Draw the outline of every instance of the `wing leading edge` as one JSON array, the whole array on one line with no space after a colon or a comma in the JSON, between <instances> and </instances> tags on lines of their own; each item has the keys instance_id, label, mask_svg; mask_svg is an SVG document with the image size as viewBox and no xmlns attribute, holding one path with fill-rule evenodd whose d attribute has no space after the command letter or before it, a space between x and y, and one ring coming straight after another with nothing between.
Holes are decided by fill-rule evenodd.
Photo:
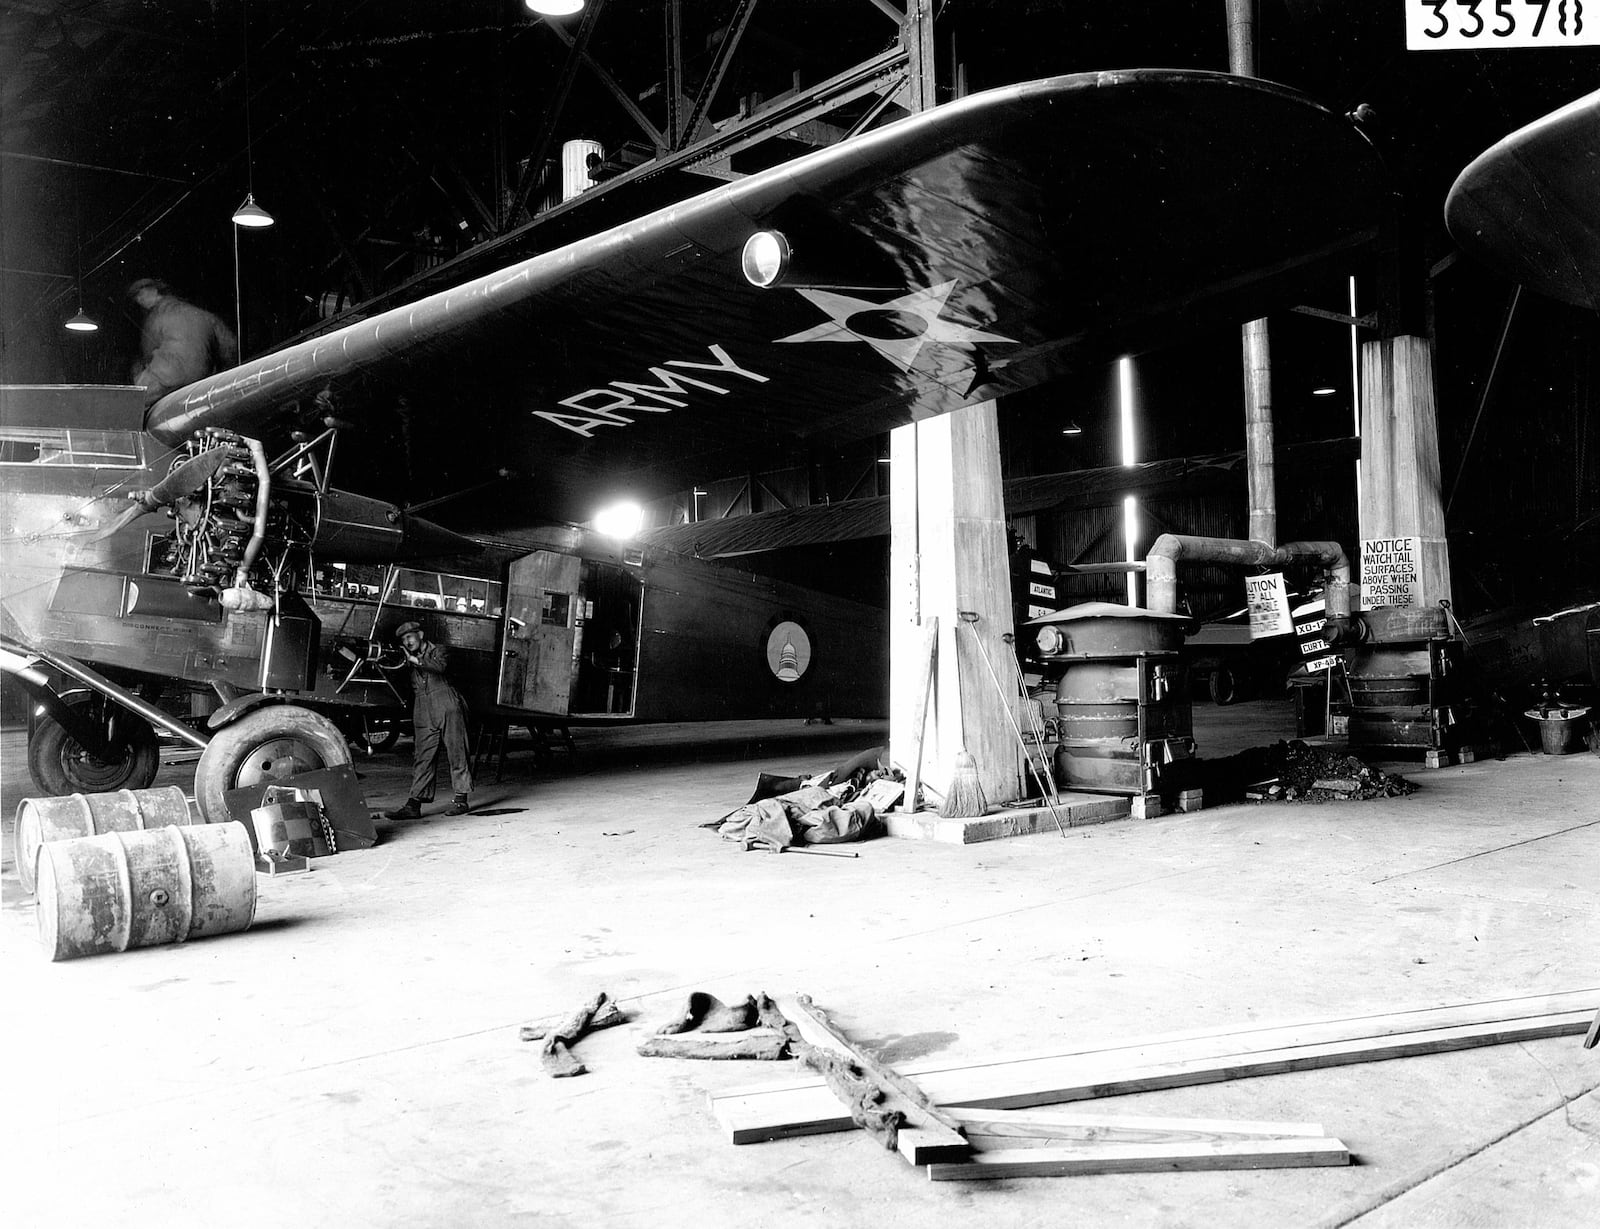
<instances>
[{"instance_id":1,"label":"wing leading edge","mask_svg":"<svg viewBox=\"0 0 1600 1229\"><path fill-rule=\"evenodd\" d=\"M1600 309L1600 94L1598 90L1508 135L1467 165L1452 187L1444 204L1447 229L1462 248L1512 280L1571 305Z\"/></svg>"},{"instance_id":2,"label":"wing leading edge","mask_svg":"<svg viewBox=\"0 0 1600 1229\"><path fill-rule=\"evenodd\" d=\"M995 90L928 111L429 297L241 365L165 397L150 412L151 432L171 442L202 426L258 427L286 405L324 392L367 407L368 426L381 430L392 405L430 426L429 456L444 466L522 458L538 472L543 511L581 518L603 493L662 494L737 458L771 455L796 441L839 442L1041 383L1076 363L1131 349L1154 331L1227 312L1248 317L1308 266L1374 236L1385 193L1376 153L1344 118L1281 86L1220 74L1164 69L1064 76ZM811 280L803 287L756 290L740 274L739 253L748 235L763 227L784 230Z\"/></svg>"}]
</instances>

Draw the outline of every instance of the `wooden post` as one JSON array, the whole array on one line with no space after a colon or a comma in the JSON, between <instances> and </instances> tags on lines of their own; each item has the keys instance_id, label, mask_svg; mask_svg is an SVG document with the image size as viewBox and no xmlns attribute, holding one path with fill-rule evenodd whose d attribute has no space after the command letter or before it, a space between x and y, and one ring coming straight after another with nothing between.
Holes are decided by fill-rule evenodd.
<instances>
[{"instance_id":1,"label":"wooden post","mask_svg":"<svg viewBox=\"0 0 1600 1229\"><path fill-rule=\"evenodd\" d=\"M1431 345L1426 337L1402 335L1366 342L1361 351L1362 482L1359 521L1362 539L1414 536L1421 538L1421 607L1432 607L1452 596L1442 497Z\"/></svg>"},{"instance_id":2,"label":"wooden post","mask_svg":"<svg viewBox=\"0 0 1600 1229\"><path fill-rule=\"evenodd\" d=\"M896 429L891 434L891 670L891 758L905 768L915 747L916 690L925 650L922 626L931 616L938 619L937 667L922 748L922 779L942 794L951 779L956 752L964 748L975 758L985 796L993 803L1017 798L1021 792L1022 757L1005 710L1008 704L985 668L975 637L981 636L990 660L1001 664L1012 650L1002 637L1013 630L995 404L990 402ZM976 624L961 622L960 611L977 613Z\"/></svg>"}]
</instances>

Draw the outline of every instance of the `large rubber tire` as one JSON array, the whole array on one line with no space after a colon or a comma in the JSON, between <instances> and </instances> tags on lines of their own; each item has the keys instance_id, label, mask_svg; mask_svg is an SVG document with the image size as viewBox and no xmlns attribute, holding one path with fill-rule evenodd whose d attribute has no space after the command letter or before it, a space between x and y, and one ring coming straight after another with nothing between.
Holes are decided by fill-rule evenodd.
<instances>
[{"instance_id":1,"label":"large rubber tire","mask_svg":"<svg viewBox=\"0 0 1600 1229\"><path fill-rule=\"evenodd\" d=\"M304 708L286 704L274 704L253 710L214 734L196 766L195 797L206 823L227 822L231 819L223 796L229 790L313 770L351 764L351 753L345 736L331 720Z\"/></svg>"},{"instance_id":2,"label":"large rubber tire","mask_svg":"<svg viewBox=\"0 0 1600 1229\"><path fill-rule=\"evenodd\" d=\"M1230 705L1239 700L1241 692L1239 681L1231 667L1225 664L1217 666L1210 677L1210 694L1213 701L1220 706Z\"/></svg>"},{"instance_id":3,"label":"large rubber tire","mask_svg":"<svg viewBox=\"0 0 1600 1229\"><path fill-rule=\"evenodd\" d=\"M117 730L126 743L123 755L116 761L104 761L86 752L75 738L47 712L40 716L28 742L28 769L35 784L45 796L58 796L144 789L153 782L161 766L157 736L150 724L135 713L124 711L116 714ZM103 712L102 705L114 703L94 694L80 693L65 698L71 708L90 708L90 715L98 721Z\"/></svg>"}]
</instances>

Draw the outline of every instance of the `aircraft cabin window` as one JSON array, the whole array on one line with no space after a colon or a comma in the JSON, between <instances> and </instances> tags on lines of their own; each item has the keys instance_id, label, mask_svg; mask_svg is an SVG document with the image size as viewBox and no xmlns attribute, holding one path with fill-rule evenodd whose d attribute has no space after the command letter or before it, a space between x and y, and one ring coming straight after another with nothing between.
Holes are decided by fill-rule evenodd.
<instances>
[{"instance_id":1,"label":"aircraft cabin window","mask_svg":"<svg viewBox=\"0 0 1600 1229\"><path fill-rule=\"evenodd\" d=\"M38 427L0 427L0 465L38 465L122 469L138 469L143 465L139 433L128 431L109 431Z\"/></svg>"}]
</instances>

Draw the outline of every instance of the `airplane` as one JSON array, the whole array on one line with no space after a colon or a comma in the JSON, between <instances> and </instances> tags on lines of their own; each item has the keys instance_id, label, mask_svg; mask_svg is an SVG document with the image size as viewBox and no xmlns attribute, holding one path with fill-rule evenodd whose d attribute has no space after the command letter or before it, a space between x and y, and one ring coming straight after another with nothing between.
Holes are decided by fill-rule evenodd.
<instances>
[{"instance_id":1,"label":"airplane","mask_svg":"<svg viewBox=\"0 0 1600 1229\"><path fill-rule=\"evenodd\" d=\"M931 109L409 304L245 362L161 397L138 422L136 394L95 389L48 440L36 410L3 419L16 441L1 512L26 550L7 551L3 667L40 693L53 691L43 666L72 680L94 725L75 720L73 696L47 696L29 756L81 775L40 785L106 784L149 742L152 725L201 747L195 794L207 820L226 818L223 793L266 775L347 762L346 738L318 707L382 692L370 673L383 636L415 609L398 607L386 579L374 599L350 568L462 553L467 544L390 504L326 485L335 442L382 430L401 411L432 433L418 443L459 473L528 457L546 513L569 523L618 495L645 500L793 443L855 439L1043 383L1078 363L1101 362L1191 322L1249 318L1302 295L1306 279L1372 244L1387 201L1380 158L1356 123L1281 85L1219 73L1155 69L1076 74L995 89ZM774 714L773 688L794 708L817 704L801 685L809 654L851 665L869 697L883 671L882 615L804 604L802 591L640 547L598 551L588 531L568 528L494 570L443 573L503 584L461 590L469 608L441 631L493 658L497 709L565 718L585 682L579 635L604 616L635 651L631 719ZM676 629L697 628L699 642L655 660L654 611L676 602ZM204 735L155 702L169 679L203 710L220 697ZM328 624L351 640L319 666L316 649ZM104 676L98 665L128 673L141 694ZM146 528L155 512L171 513L170 533ZM286 446L269 462L266 438Z\"/></svg>"},{"instance_id":2,"label":"airplane","mask_svg":"<svg viewBox=\"0 0 1600 1229\"><path fill-rule=\"evenodd\" d=\"M1445 199L1445 223L1451 235L1466 253L1522 286L1574 307L1600 311L1600 90L1572 102L1511 133L1475 158L1458 176ZM1589 580L1556 606L1495 611L1465 622L1462 630L1480 669L1493 684L1527 701L1538 699L1541 692L1557 692L1575 702L1600 700L1600 589ZM1593 519L1573 532L1594 529Z\"/></svg>"}]
</instances>

